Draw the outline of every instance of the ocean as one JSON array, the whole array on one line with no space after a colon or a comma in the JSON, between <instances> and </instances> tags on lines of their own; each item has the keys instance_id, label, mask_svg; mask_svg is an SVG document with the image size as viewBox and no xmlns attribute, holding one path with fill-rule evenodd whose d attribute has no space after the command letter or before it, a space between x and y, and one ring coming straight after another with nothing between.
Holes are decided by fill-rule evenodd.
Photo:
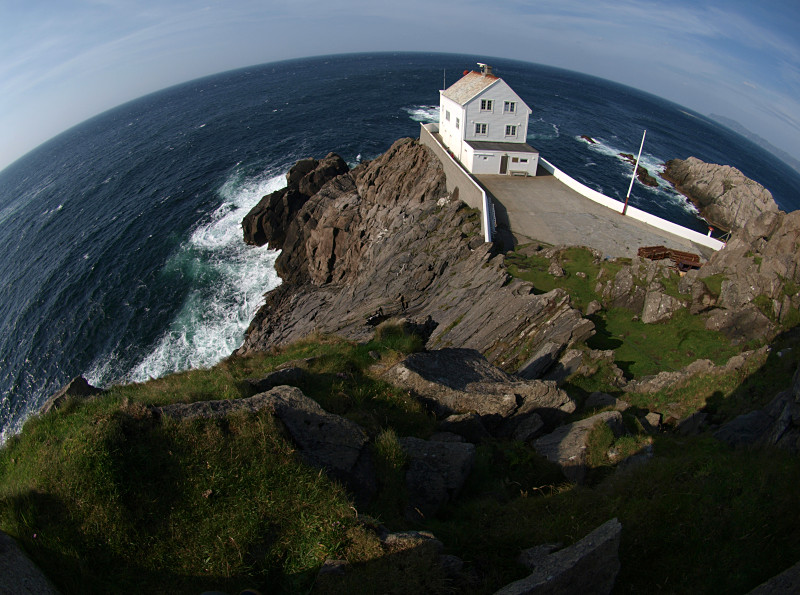
<instances>
[{"instance_id":1,"label":"ocean","mask_svg":"<svg viewBox=\"0 0 800 595\"><path fill-rule=\"evenodd\" d=\"M211 366L237 349L264 293L281 283L273 269L277 252L243 244L239 221L262 196L285 185L285 173L297 159L337 152L351 165L380 155L400 136L418 137L420 122L438 121L438 90L481 61L489 63L533 109L527 140L547 159L572 176L609 196L624 199L632 168L617 153L637 153L643 129L648 131L641 163L653 173L668 159L693 155L705 161L735 166L770 190L782 210L800 209L800 175L749 141L700 114L641 91L585 75L524 62L452 54L384 53L317 57L254 66L203 78L139 98L95 117L53 138L0 172L0 442L20 429L25 419L71 378L82 373L95 386L141 381L190 368ZM663 182L656 190L636 183L630 203L700 232L708 229L689 203ZM584 141L582 134L598 140L596 145Z\"/></svg>"}]
</instances>

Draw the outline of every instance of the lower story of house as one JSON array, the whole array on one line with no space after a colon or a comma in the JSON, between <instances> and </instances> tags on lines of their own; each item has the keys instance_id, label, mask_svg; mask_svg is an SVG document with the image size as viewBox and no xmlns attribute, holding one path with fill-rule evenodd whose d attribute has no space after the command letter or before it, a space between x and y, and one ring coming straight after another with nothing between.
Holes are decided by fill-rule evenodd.
<instances>
[{"instance_id":1,"label":"lower story of house","mask_svg":"<svg viewBox=\"0 0 800 595\"><path fill-rule=\"evenodd\" d=\"M461 161L467 170L474 174L491 174L512 175L535 176L538 167L539 155L538 151L526 143L497 142L491 141L464 141L461 157Z\"/></svg>"}]
</instances>

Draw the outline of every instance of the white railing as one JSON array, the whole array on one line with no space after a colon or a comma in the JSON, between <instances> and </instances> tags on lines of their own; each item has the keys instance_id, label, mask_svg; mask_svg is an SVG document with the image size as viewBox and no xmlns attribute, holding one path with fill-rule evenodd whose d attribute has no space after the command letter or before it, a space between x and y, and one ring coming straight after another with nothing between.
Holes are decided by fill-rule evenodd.
<instances>
[{"instance_id":1,"label":"white railing","mask_svg":"<svg viewBox=\"0 0 800 595\"><path fill-rule=\"evenodd\" d=\"M688 229L675 223L666 220L629 205L626 212L627 216L677 236L717 251L726 246L723 242L693 230ZM559 181L576 192L593 201L621 213L623 206L621 202L588 187L556 167L545 159L540 157L540 163L544 169L550 173Z\"/></svg>"}]
</instances>

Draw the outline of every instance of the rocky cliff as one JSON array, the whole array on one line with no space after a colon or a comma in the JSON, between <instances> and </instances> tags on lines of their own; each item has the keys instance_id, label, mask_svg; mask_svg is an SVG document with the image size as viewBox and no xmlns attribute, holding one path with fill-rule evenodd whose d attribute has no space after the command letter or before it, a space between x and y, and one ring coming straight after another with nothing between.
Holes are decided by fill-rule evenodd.
<instances>
[{"instance_id":1,"label":"rocky cliff","mask_svg":"<svg viewBox=\"0 0 800 595\"><path fill-rule=\"evenodd\" d=\"M687 160L674 159L667 162L665 172L661 175L673 184L678 191L685 195L699 208L701 215L713 225L726 231L740 229L751 219L763 212L778 212L778 207L772 197L771 193L758 183L748 178L737 169L726 165L709 164L690 156Z\"/></svg>"},{"instance_id":2,"label":"rocky cliff","mask_svg":"<svg viewBox=\"0 0 800 595\"><path fill-rule=\"evenodd\" d=\"M260 237L283 250L275 265L284 283L270 293L251 324L240 354L294 341L318 330L362 341L374 332L373 325L393 315L417 320L427 326L428 348L461 347L476 349L508 371L524 370L541 357L550 361L571 344L593 334L593 324L571 307L568 293L559 289L537 296L530 284L510 278L505 269L503 256L494 252L492 245L483 243L478 213L447 192L441 165L429 149L410 139L400 139L380 158L328 180L317 192L298 207L290 201L271 199L277 212L247 217L244 222L245 236ZM252 227L255 219L271 223Z\"/></svg>"}]
</instances>

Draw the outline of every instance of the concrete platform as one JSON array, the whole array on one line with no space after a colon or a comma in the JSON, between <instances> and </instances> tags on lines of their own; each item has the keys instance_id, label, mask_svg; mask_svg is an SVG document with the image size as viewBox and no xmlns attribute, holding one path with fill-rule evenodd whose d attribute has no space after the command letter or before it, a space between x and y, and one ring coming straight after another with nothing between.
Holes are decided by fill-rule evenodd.
<instances>
[{"instance_id":1,"label":"concrete platform","mask_svg":"<svg viewBox=\"0 0 800 595\"><path fill-rule=\"evenodd\" d=\"M508 248L514 245L537 241L554 245L582 245L596 249L608 257L634 257L640 247L659 245L698 254L707 259L714 251L688 240L622 215L577 193L540 168L537 177L523 177L500 175L479 175L474 177L492 198L496 214L498 239Z\"/></svg>"}]
</instances>

